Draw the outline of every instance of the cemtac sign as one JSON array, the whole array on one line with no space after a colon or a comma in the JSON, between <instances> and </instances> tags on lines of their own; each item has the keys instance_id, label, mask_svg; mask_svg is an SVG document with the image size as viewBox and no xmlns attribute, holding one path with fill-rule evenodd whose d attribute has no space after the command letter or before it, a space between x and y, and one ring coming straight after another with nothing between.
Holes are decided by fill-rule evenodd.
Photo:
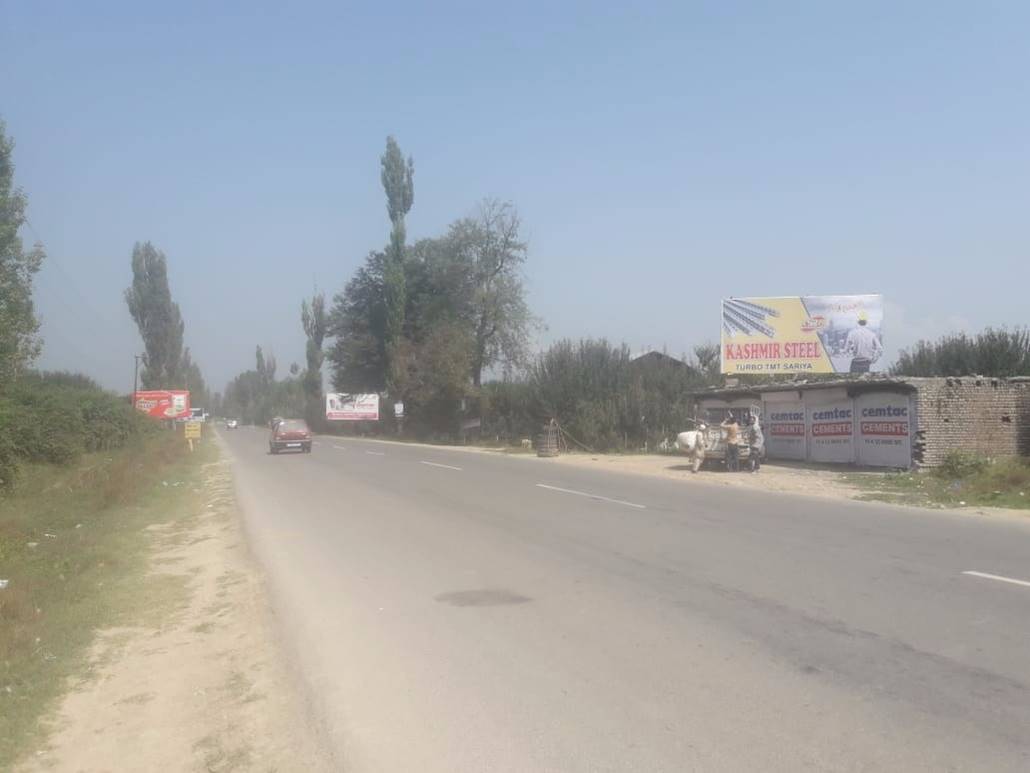
<instances>
[{"instance_id":1,"label":"cemtac sign","mask_svg":"<svg viewBox=\"0 0 1030 773\"><path fill-rule=\"evenodd\" d=\"M861 464L876 466L908 467L911 463L912 447L912 421L910 401L907 395L884 393L868 393L855 399L857 418L857 461Z\"/></svg>"},{"instance_id":2,"label":"cemtac sign","mask_svg":"<svg viewBox=\"0 0 1030 773\"><path fill-rule=\"evenodd\" d=\"M854 458L853 436L854 432L854 414L853 399L847 398L827 402L816 402L821 399L816 394L810 394L805 396L808 415L809 441L808 455L813 461L824 462L852 462Z\"/></svg>"}]
</instances>

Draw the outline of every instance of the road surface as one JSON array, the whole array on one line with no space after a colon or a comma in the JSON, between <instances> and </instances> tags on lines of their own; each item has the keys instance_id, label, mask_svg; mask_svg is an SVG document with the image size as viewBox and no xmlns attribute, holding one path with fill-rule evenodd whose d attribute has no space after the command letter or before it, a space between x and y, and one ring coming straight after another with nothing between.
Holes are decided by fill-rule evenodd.
<instances>
[{"instance_id":1,"label":"road surface","mask_svg":"<svg viewBox=\"0 0 1030 773\"><path fill-rule=\"evenodd\" d=\"M340 767L349 771L984 770L1030 771L1030 523L773 494L571 468L539 460L354 439L320 437L311 455L270 456L264 430L245 428L221 433L234 464L247 535L267 575L287 651Z\"/></svg>"}]
</instances>

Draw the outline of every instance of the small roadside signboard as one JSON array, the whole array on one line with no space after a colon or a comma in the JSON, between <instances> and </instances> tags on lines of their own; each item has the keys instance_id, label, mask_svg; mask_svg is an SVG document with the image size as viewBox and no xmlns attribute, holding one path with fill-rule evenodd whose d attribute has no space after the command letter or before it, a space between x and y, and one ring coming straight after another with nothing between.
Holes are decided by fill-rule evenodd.
<instances>
[{"instance_id":1,"label":"small roadside signboard","mask_svg":"<svg viewBox=\"0 0 1030 773\"><path fill-rule=\"evenodd\" d=\"M201 422L197 421L188 421L184 423L184 435L191 452L193 451L193 444L194 440L200 440L202 436Z\"/></svg>"}]
</instances>

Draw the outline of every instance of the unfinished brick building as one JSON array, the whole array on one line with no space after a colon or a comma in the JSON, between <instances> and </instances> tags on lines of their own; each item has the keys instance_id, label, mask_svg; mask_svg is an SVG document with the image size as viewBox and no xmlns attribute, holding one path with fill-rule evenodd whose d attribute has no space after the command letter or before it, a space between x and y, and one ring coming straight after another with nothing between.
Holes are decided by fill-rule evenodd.
<instances>
[{"instance_id":1,"label":"unfinished brick building","mask_svg":"<svg viewBox=\"0 0 1030 773\"><path fill-rule=\"evenodd\" d=\"M993 456L1030 455L1030 378L1001 379L978 377L933 378L893 378L870 376L860 378L810 382L795 382L705 390L696 394L699 412L714 421L726 410L759 412L762 416L769 458L901 468L939 465L953 448Z\"/></svg>"}]
</instances>

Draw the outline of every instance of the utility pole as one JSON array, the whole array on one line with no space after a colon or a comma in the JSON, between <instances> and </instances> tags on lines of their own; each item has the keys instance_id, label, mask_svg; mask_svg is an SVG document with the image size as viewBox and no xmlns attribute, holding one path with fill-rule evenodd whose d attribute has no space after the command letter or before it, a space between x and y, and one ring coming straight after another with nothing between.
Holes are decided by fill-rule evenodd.
<instances>
[{"instance_id":1,"label":"utility pole","mask_svg":"<svg viewBox=\"0 0 1030 773\"><path fill-rule=\"evenodd\" d=\"M138 388L138 372L141 355L137 354L134 354L134 386L131 401L135 408L135 398Z\"/></svg>"}]
</instances>

